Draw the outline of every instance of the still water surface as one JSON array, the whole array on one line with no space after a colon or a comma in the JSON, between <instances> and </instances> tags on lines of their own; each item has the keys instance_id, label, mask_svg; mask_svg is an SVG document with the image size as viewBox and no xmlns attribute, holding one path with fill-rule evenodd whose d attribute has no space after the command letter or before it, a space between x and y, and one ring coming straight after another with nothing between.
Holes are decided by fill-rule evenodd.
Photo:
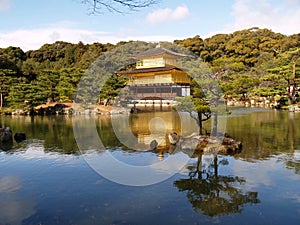
<instances>
[{"instance_id":1,"label":"still water surface","mask_svg":"<svg viewBox=\"0 0 300 225\"><path fill-rule=\"evenodd\" d=\"M0 124L10 126L14 132L25 132L29 140L19 144L14 142L13 146L3 147L0 151L0 224L147 224L291 224L300 225L300 114L278 111L239 108L232 110L232 114L227 117L226 132L243 143L243 149L241 153L233 155L219 155L217 161L210 155L192 154L186 165L173 176L161 182L151 185L138 187L122 185L106 179L91 168L86 159L101 157L105 151L120 161L137 166L143 166L163 161L171 155L164 150L169 146L165 134L172 130L181 131L186 135L195 129L193 121L172 112L139 114L131 116L128 123L137 143L130 143L137 146L138 151L124 145L116 133L122 133L126 125L112 122L110 117L75 117L76 121L93 121L96 125L97 132L106 150L97 151L92 145L79 151L73 132L72 118L63 116L51 117L0 117ZM159 145L157 151L146 151L152 139L158 140ZM83 135L83 139L89 139L88 131ZM202 164L197 171L197 165L202 157ZM118 171L123 176L132 176ZM208 122L205 127L210 130ZM121 117L115 121L122 121Z\"/></svg>"}]
</instances>

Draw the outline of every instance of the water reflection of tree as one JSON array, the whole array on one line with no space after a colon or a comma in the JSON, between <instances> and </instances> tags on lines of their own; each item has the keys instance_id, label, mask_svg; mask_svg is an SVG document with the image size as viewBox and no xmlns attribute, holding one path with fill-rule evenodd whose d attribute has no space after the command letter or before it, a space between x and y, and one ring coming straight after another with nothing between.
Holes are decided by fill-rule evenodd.
<instances>
[{"instance_id":1,"label":"water reflection of tree","mask_svg":"<svg viewBox=\"0 0 300 225\"><path fill-rule=\"evenodd\" d=\"M13 133L19 132L26 133L27 141L23 143L19 143L13 142L6 145L0 143L0 150L11 151L15 151L21 148L26 148L26 144L39 140L43 141L44 152L52 152L64 154L72 154L76 155L80 154L76 141L74 137L73 124L74 120L84 123L83 127L84 129L82 133L84 136L86 143L90 143L94 144L92 136L90 133L95 131L90 129L91 124L96 126L99 136L105 147L114 148L120 146L120 143L115 136L110 117L100 116L102 117L71 117L58 115L60 116L24 117L16 117L18 118L4 117L0 117L0 124L7 124L12 129Z\"/></svg>"},{"instance_id":2,"label":"water reflection of tree","mask_svg":"<svg viewBox=\"0 0 300 225\"><path fill-rule=\"evenodd\" d=\"M286 166L286 168L293 170L296 174L300 174L300 150L296 150L293 154L282 154L278 156L278 160L283 162Z\"/></svg>"},{"instance_id":3,"label":"water reflection of tree","mask_svg":"<svg viewBox=\"0 0 300 225\"><path fill-rule=\"evenodd\" d=\"M190 169L189 178L177 180L174 184L180 192L185 192L187 197L187 198L196 212L201 212L206 215L211 216L223 215L242 212L242 208L246 203L255 204L260 203L257 192L248 192L244 193L236 184L241 184L246 182L243 178L230 176L218 175L218 168L220 164L228 164L228 160L222 160L218 162L217 156L214 157L213 163L209 167L213 167L213 170L202 170L202 154L198 154L198 158L197 165Z\"/></svg>"}]
</instances>

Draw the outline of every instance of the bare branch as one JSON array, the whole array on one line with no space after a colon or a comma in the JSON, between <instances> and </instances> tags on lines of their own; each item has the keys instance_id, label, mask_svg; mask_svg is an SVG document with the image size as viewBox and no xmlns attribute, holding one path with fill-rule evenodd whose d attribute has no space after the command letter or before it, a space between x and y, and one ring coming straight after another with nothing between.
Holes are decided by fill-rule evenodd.
<instances>
[{"instance_id":1,"label":"bare branch","mask_svg":"<svg viewBox=\"0 0 300 225\"><path fill-rule=\"evenodd\" d=\"M100 14L98 13L103 13L104 10L111 12L123 13L127 11L135 11L139 9L149 7L153 5L158 3L159 0L82 0L81 3L85 4L90 5L92 12L93 13Z\"/></svg>"}]
</instances>

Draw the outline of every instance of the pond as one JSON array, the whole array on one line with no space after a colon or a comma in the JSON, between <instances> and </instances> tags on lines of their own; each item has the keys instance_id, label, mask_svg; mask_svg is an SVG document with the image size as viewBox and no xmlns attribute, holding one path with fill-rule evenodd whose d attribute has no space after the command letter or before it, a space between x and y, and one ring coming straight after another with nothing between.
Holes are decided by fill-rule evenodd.
<instances>
[{"instance_id":1,"label":"pond","mask_svg":"<svg viewBox=\"0 0 300 225\"><path fill-rule=\"evenodd\" d=\"M203 155L196 152L189 154L185 152L172 152L166 135L174 130L187 137L198 129L195 123L188 115L171 112L157 112L132 115L100 116L78 116L72 117L64 116L42 117L0 117L0 125L10 126L13 132L26 132L27 141L19 143L14 142L12 146L2 146L0 152L0 224L156 224L284 224L295 225L300 223L300 114L278 111L249 108L233 108L230 115L223 118L223 128L235 139L242 142L243 148L240 153L232 155ZM150 144L155 139L159 145L156 150L150 151ZM210 122L206 122L205 127L210 130Z\"/></svg>"}]
</instances>

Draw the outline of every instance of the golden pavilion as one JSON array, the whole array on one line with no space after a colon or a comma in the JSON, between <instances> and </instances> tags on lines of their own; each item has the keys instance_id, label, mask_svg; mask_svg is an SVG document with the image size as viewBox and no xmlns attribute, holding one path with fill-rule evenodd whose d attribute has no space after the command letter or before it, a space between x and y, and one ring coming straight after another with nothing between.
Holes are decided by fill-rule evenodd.
<instances>
[{"instance_id":1,"label":"golden pavilion","mask_svg":"<svg viewBox=\"0 0 300 225\"><path fill-rule=\"evenodd\" d=\"M145 51L134 56L137 60L135 68L125 71L120 71L117 73L128 77L127 87L130 99L136 102L145 104L150 103L169 104L173 102L176 96L190 96L190 79L185 71L179 68L179 59L187 55L182 54L163 48L158 44L155 48Z\"/></svg>"}]
</instances>

